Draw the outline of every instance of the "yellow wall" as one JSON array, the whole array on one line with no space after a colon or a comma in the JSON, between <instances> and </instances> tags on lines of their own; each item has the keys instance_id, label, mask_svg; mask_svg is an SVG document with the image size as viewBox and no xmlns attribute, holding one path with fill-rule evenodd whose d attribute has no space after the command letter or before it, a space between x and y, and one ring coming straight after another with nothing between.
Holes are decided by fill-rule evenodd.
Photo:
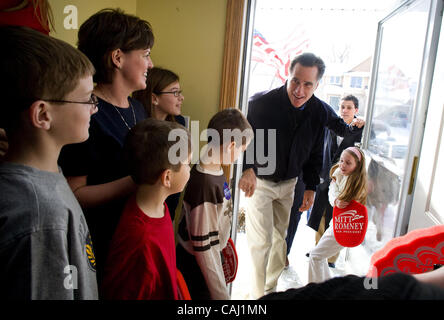
<instances>
[{"instance_id":1,"label":"yellow wall","mask_svg":"<svg viewBox=\"0 0 444 320\"><path fill-rule=\"evenodd\" d=\"M200 130L205 129L211 116L218 110L220 92L223 56L226 8L226 0L99 0L49 0L55 17L56 31L51 34L76 46L78 30L66 30L63 23L67 14L63 12L66 5L75 5L78 10L78 27L90 16L101 9L108 7L114 8L119 7L128 13L135 14L148 21L152 25L155 37L155 42L152 52L152 57L154 65L170 69L179 75L185 98L183 106L183 114L200 121Z\"/></svg>"},{"instance_id":2,"label":"yellow wall","mask_svg":"<svg viewBox=\"0 0 444 320\"><path fill-rule=\"evenodd\" d=\"M68 30L64 28L64 20L68 15L68 13L64 13L65 6L73 5L77 8L78 16L78 27L89 17L101 9L106 8L121 8L127 13L136 14L136 0L62 0L49 0L53 12L55 23L55 32L51 32L51 35L55 37L63 40L75 46L77 43L77 34L78 30Z\"/></svg>"},{"instance_id":3,"label":"yellow wall","mask_svg":"<svg viewBox=\"0 0 444 320\"><path fill-rule=\"evenodd\" d=\"M191 116L191 120L200 120L200 131L205 129L212 115L218 111L220 92L223 56L226 8L226 0L137 0L137 14L151 23L155 37L155 42L152 52L152 57L154 65L170 69L179 75L185 98L183 106L183 114Z\"/></svg>"}]
</instances>

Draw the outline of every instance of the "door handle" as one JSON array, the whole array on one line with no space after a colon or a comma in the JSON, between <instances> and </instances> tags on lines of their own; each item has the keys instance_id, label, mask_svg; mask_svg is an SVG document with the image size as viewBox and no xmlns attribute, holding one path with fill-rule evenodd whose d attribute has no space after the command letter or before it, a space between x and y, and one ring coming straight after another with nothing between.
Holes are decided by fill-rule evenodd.
<instances>
[{"instance_id":1,"label":"door handle","mask_svg":"<svg viewBox=\"0 0 444 320\"><path fill-rule=\"evenodd\" d=\"M409 187L408 191L408 195L411 195L413 191L414 182L415 180L418 163L419 158L416 155L413 160L412 170L411 171Z\"/></svg>"}]
</instances>

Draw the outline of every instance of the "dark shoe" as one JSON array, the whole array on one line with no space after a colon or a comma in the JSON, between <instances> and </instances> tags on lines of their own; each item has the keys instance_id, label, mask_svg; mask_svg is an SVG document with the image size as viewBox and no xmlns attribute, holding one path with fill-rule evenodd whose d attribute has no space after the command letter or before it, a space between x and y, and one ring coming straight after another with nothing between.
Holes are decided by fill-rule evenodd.
<instances>
[{"instance_id":1,"label":"dark shoe","mask_svg":"<svg viewBox=\"0 0 444 320\"><path fill-rule=\"evenodd\" d=\"M335 263L328 262L328 266L331 268L335 268Z\"/></svg>"}]
</instances>

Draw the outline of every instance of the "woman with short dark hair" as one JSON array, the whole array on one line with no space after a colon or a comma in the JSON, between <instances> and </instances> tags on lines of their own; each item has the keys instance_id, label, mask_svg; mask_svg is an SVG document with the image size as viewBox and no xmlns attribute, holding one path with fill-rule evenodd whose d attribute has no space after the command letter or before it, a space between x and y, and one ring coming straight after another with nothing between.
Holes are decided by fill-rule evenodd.
<instances>
[{"instance_id":1,"label":"woman with short dark hair","mask_svg":"<svg viewBox=\"0 0 444 320\"><path fill-rule=\"evenodd\" d=\"M91 233L97 259L97 278L100 285L109 245L127 198L135 189L135 184L129 175L122 157L122 149L125 138L130 129L147 116L142 104L129 96L134 92L146 88L147 71L154 66L149 55L154 42L154 38L150 24L146 21L132 15L126 14L121 9L104 9L93 15L81 25L78 35L78 47L91 61L96 69L94 80L97 84L93 90L99 101L98 111L91 119L89 132L90 138L84 143L68 146L63 149L59 161L69 184L84 210Z\"/></svg>"}]
</instances>

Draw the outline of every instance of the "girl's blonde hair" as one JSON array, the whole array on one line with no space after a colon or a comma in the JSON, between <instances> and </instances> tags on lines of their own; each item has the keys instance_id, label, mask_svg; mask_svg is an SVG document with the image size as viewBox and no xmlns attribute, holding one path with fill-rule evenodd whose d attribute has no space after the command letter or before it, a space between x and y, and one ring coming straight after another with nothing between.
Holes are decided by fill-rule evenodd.
<instances>
[{"instance_id":1,"label":"girl's blonde hair","mask_svg":"<svg viewBox=\"0 0 444 320\"><path fill-rule=\"evenodd\" d=\"M367 192L367 175L365 161L365 156L363 151L356 147L352 147L361 154L360 160L357 155L352 150L346 149L342 152L346 152L351 155L355 160L357 165L355 169L348 177L344 190L339 194L338 199L343 201L350 202L351 200L355 200L360 203L364 205L366 204ZM333 174L339 166L339 162L331 167L330 173L330 177L333 178Z\"/></svg>"}]
</instances>

